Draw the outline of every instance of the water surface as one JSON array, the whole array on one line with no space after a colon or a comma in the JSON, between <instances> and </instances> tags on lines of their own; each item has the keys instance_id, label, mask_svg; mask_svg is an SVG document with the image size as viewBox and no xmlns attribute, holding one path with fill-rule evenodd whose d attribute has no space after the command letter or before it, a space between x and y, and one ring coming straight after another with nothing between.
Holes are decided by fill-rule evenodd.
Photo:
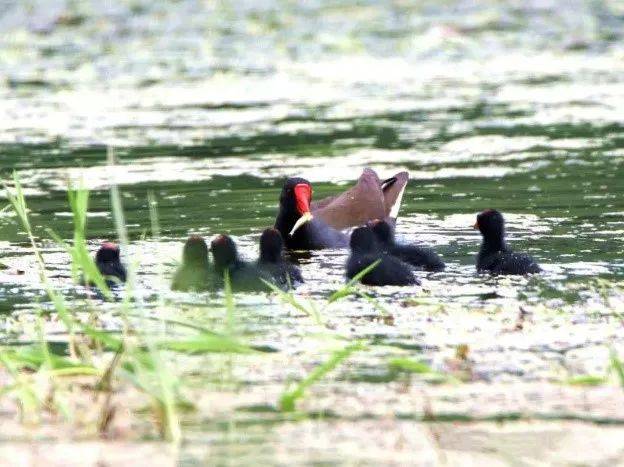
<instances>
[{"instance_id":1,"label":"water surface","mask_svg":"<svg viewBox=\"0 0 624 467\"><path fill-rule=\"evenodd\" d=\"M420 274L422 288L369 290L395 317L389 325L367 301L355 297L326 311L332 328L348 338L364 338L374 349L357 357L328 387L339 405L342 392L353 386L380 402L397 390L387 380L385 361L392 355L421 356L442 371L459 344L470 344L474 382L507 383L555 382L566 376L605 370L604 345L624 346L617 322L592 284L596 277L618 282L624 275L624 123L621 110L624 99L624 12L619 3L606 1L498 2L345 2L319 1L302 4L269 0L250 3L130 2L112 6L54 1L28 7L10 2L0 21L0 109L0 151L5 179L15 170L25 186L36 234L41 237L54 281L72 300L82 292L71 284L68 257L49 238L47 227L68 241L73 234L66 194L69 182L92 189L88 231L94 250L103 239L115 239L108 189L112 182L121 186L131 244L124 257L137 261L141 290L150 307L160 293L183 315L207 303L203 320L218 326L222 317L209 315L220 296L172 294L156 272L163 261L166 278L173 272L187 234L234 234L246 258L255 257L259 232L274 222L279 191L285 176L301 175L313 182L315 198L345 190L366 166L376 169L382 177L407 169L411 175L398 226L399 237L435 246L449 266L443 274ZM310 337L319 330L308 320L262 295L239 296L241 330L254 342L280 351L254 376L241 370L241 383L253 393L273 394L327 354L326 346ZM0 217L0 260L9 267L2 275L0 299L8 331L11 320L32 314L34 300L46 303L25 238L11 213ZM531 253L546 270L535 278L493 278L476 274L473 261L481 239L471 228L476 212L493 207L505 213L511 247ZM301 260L306 283L297 295L321 300L342 284L346 251L323 251ZM146 197L151 191L157 197L162 238L152 238ZM521 306L530 308L533 322L523 333L510 333ZM200 418L189 425L221 436L223 426ZM263 416L251 410L241 417L251 426L264 426ZM273 449L280 442L259 437L249 449L263 447ZM106 146L115 146L118 164L106 165ZM290 434L290 425L273 420L271 425ZM274 403L250 395L250 403Z\"/></svg>"}]
</instances>

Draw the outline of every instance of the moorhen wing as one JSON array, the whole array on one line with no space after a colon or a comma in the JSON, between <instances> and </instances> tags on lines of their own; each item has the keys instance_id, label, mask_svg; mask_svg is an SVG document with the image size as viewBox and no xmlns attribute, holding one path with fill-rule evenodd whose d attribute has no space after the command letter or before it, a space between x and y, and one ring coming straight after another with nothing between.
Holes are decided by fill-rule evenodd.
<instances>
[{"instance_id":1,"label":"moorhen wing","mask_svg":"<svg viewBox=\"0 0 624 467\"><path fill-rule=\"evenodd\" d=\"M505 223L502 214L498 211L492 209L488 209L480 213L477 218L474 228L479 230L483 237L483 241L477 257L477 262L476 267L479 272L489 272L493 274L508 275L524 275L529 274L538 273L542 270L532 257L524 253L515 253L506 245L505 238Z\"/></svg>"}]
</instances>

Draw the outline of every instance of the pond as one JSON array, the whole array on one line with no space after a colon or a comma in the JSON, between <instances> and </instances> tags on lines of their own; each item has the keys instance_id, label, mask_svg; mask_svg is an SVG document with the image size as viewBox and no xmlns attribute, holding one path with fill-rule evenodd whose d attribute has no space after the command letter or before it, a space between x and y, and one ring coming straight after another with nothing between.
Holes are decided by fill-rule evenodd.
<instances>
[{"instance_id":1,"label":"pond","mask_svg":"<svg viewBox=\"0 0 624 467\"><path fill-rule=\"evenodd\" d=\"M272 353L238 359L231 371L232 384L223 383L223 361L214 356L179 361L199 410L186 418L182 462L250 460L269 462L380 462L410 459L409 453L389 439L401 435L409 443L424 443L426 429L442 435L440 451L481 453L482 440L474 447L453 446L442 434L473 428L416 423L428 417L428 402L439 419L466 420L565 418L623 422L622 390L609 384L595 388L562 386L562 380L608 372L610 347L624 355L624 340L618 312L623 296L609 286L624 280L624 47L624 11L617 2L417 2L226 2L120 2L116 6L54 1L28 7L10 2L0 21L0 99L0 152L6 181L15 170L24 187L34 231L40 240L51 280L76 310L84 306L83 288L72 284L70 256L52 238L50 230L70 242L74 231L66 193L70 183L91 190L87 234L93 251L103 240L117 240L109 193L112 182L120 187L130 241L122 255L137 268L138 291L149 313L176 316L219 330L223 325L222 294L174 294L167 287L188 234L232 234L246 258L256 258L259 233L274 222L281 185L287 176L304 176L313 183L315 199L345 190L369 166L383 177L404 169L411 173L397 227L398 237L434 246L448 265L443 273L418 273L422 287L363 289L369 298L353 295L323 310L323 326L285 305L273 294L237 294L237 330L249 343L271 349ZM1 332L12 341L34 341L15 324L50 306L25 233L9 209L0 217ZM481 238L472 228L477 212L492 207L505 213L511 247L533 254L545 271L537 277L499 278L476 274L474 265ZM323 361L345 340L368 344L312 391L303 404L303 420L281 416L274 408L281 391ZM347 251L326 250L299 259L306 283L294 295L321 303L343 284ZM464 382L455 387L428 380L409 381L387 369L390 358L420 358L438 373L453 374ZM153 236L147 196L157 200L160 236ZM101 303L105 326L118 330L118 318ZM51 324L49 341L63 343L67 336ZM107 147L114 147L118 163L107 165ZM596 391L607 391L614 409ZM140 438L150 438L149 430L136 430ZM356 440L368 447L353 451Z\"/></svg>"}]
</instances>

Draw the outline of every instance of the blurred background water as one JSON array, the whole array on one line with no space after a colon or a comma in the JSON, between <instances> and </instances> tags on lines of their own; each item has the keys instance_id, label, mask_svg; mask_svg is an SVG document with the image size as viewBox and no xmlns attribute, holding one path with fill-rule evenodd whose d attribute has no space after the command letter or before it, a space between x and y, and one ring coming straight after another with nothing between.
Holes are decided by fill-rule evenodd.
<instances>
[{"instance_id":1,"label":"blurred background water","mask_svg":"<svg viewBox=\"0 0 624 467\"><path fill-rule=\"evenodd\" d=\"M434 303L471 309L516 309L520 304L572 306L599 299L588 283L596 277L619 280L624 274L624 43L624 3L615 0L443 1L192 1L0 1L0 159L5 180L16 170L25 186L37 235L47 239L46 227L68 240L73 233L65 194L69 181L93 189L88 229L94 248L102 239L115 238L107 189L112 181L121 185L132 243L126 257L140 258L139 278L148 295L167 288L156 280L155 259L165 259L167 275L173 271L184 239L191 231L209 236L225 231L235 235L247 257L255 256L257 232L273 223L283 177L299 174L314 182L315 198L342 190L368 165L386 176L407 168L411 175L398 228L400 236L436 246L449 265L447 273L423 277L425 291ZM473 260L481 239L471 228L476 213L491 206L506 213L512 247L532 253L547 270L541 278L499 281L475 275ZM34 297L43 295L23 236L10 213L0 217L0 257L9 268L0 285L2 310L28 312ZM329 251L302 260L306 294L321 296L341 285L345 252ZM483 363L485 379L548 379L556 358L547 353L511 368L503 355ZM424 317L403 324L401 339L437 343L427 351L433 356L466 337L419 334ZM68 259L59 247L46 241L46 256L59 284L71 295ZM249 318L248 326L280 348L293 343L276 337L274 326L302 324L280 315L273 324ZM147 195L152 190L158 200L163 239L150 240ZM409 300L414 290L375 292L389 304ZM341 318L357 320L371 310L365 302L357 301ZM119 161L115 166L106 166L106 146L115 146ZM397 340L394 332L384 328L373 332ZM368 337L372 331L363 325L353 335ZM547 343L553 334L544 333L533 344ZM248 296L252 310L264 307ZM568 308L591 322L589 313ZM439 325L449 330L454 322L443 320Z\"/></svg>"},{"instance_id":2,"label":"blurred background water","mask_svg":"<svg viewBox=\"0 0 624 467\"><path fill-rule=\"evenodd\" d=\"M53 0L42 2L4 2L0 22L0 142L4 176L16 169L27 188L36 225L53 227L64 239L71 236L64 193L70 180L94 190L90 234L96 239L112 236L107 189L112 179L123 186L130 229L136 237L149 228L145 194L152 189L159 199L164 237L179 241L191 230L209 235L222 230L245 236L273 223L278 190L285 176L299 174L315 182L315 196L320 197L355 179L365 165L385 174L407 168L412 175L399 232L440 246L450 261L469 265L480 239L468 228L476 211L492 206L509 213L511 237L545 263L615 274L621 273L623 201L622 130L624 6L616 1L442 2L277 2L78 2ZM14 222L7 218L0 227L5 256L20 238ZM105 168L105 145L118 147L119 165Z\"/></svg>"}]
</instances>

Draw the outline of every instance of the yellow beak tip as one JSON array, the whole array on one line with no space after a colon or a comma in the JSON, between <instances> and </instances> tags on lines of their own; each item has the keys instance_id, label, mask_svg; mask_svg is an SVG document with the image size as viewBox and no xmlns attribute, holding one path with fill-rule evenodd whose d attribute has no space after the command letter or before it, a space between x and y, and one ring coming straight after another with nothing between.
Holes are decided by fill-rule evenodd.
<instances>
[{"instance_id":1,"label":"yellow beak tip","mask_svg":"<svg viewBox=\"0 0 624 467\"><path fill-rule=\"evenodd\" d=\"M289 236L293 236L296 231L303 225L306 223L310 222L313 218L312 214L308 212L309 213L304 213L297 221L294 225L292 229L289 233Z\"/></svg>"}]
</instances>

